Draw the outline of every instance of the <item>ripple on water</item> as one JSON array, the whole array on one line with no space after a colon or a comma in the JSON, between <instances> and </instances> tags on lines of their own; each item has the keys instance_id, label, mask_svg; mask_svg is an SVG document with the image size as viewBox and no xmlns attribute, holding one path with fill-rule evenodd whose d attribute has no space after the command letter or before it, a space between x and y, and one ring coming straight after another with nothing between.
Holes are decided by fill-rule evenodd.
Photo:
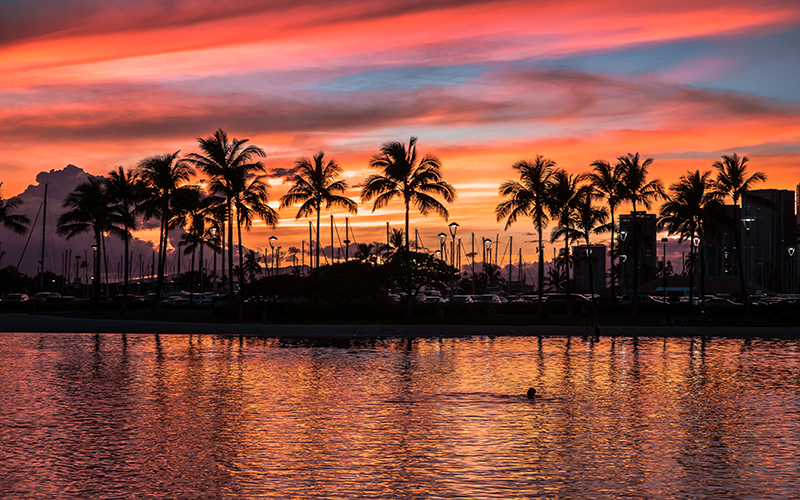
<instances>
[{"instance_id":1,"label":"ripple on water","mask_svg":"<svg viewBox=\"0 0 800 500\"><path fill-rule=\"evenodd\" d=\"M800 443L799 346L797 341L669 339L476 338L360 341L343 347L282 344L274 339L235 339L194 335L11 335L0 337L0 461L0 498L409 498L432 497L505 498L517 497L696 498L742 497L782 499L800 490L797 453ZM522 395L532 385L545 397L530 402Z\"/></svg>"}]
</instances>

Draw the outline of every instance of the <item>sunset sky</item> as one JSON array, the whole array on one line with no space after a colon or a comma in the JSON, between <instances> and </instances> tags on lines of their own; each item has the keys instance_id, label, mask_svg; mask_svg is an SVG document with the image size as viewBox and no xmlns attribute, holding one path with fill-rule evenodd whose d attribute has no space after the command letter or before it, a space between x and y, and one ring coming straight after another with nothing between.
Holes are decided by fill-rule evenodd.
<instances>
[{"instance_id":1,"label":"sunset sky","mask_svg":"<svg viewBox=\"0 0 800 500\"><path fill-rule=\"evenodd\" d=\"M0 170L4 198L21 193L39 173L73 164L93 174L104 174L118 165L131 167L148 154L196 152L196 138L220 128L266 149L272 201L288 189L285 179L296 158L322 151L342 164L354 198L369 170L366 163L384 141L419 137L419 153L436 153L443 162L445 179L456 186L460 197L449 209L465 240L473 230L481 236L514 235L515 246L530 239L531 224L521 220L505 235L493 215L499 183L512 176L511 163L541 153L574 174L586 170L591 161L637 152L656 161L650 172L668 185L689 169L708 169L721 154L749 155L751 168L765 171L770 179L760 187L793 189L800 179L800 4L795 0L727 1L434 1L236 1L0 0L0 130L5 138ZM245 239L248 246L268 248L267 238L274 233L285 249L307 237L307 220L294 221L296 211L284 210L277 230L257 226ZM373 214L367 204L351 220L358 241L382 240L386 221L401 227L401 202ZM435 237L447 224L434 216L424 219L414 212L412 222L420 230L427 246L439 248ZM533 259L532 243L524 251Z\"/></svg>"}]
</instances>

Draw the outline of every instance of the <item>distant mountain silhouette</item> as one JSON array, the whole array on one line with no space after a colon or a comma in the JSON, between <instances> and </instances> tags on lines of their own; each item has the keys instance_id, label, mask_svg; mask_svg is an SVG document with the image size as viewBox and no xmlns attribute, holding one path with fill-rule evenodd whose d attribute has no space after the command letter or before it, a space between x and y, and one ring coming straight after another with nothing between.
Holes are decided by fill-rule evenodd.
<instances>
[{"instance_id":1,"label":"distant mountain silhouette","mask_svg":"<svg viewBox=\"0 0 800 500\"><path fill-rule=\"evenodd\" d=\"M27 215L33 223L36 218L44 196L45 184L49 185L46 223L45 270L61 274L64 270L64 256L66 251L72 250L72 258L70 264L70 277L74 278L75 270L76 256L91 258L91 246L94 242L91 234L80 235L70 240L56 234L57 219L66 211L62 206L67 196L80 184L91 176L79 167L71 164L59 170L54 169L47 172L40 172L36 177L36 184L31 184L20 194L14 197L21 200L22 204L15 213ZM32 276L37 274L41 255L42 227L42 214L29 235L20 236L0 226L0 253L5 252L0 261L0 268L11 265L16 266L22 256L19 271ZM123 250L123 243L115 237L106 237L109 274L113 276L117 271ZM131 242L130 249L135 258L134 273L138 277L138 260L141 253L148 269L153 249L152 243L134 238ZM181 231L176 231L172 242L177 243ZM30 235L30 239L23 256L22 252ZM3 195L10 198L11 192Z\"/></svg>"}]
</instances>

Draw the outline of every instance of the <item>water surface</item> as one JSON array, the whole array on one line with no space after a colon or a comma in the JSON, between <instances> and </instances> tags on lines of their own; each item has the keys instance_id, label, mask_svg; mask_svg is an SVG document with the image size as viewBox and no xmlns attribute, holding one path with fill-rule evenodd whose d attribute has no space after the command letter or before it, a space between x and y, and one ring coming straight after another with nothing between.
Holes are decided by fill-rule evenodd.
<instances>
[{"instance_id":1,"label":"water surface","mask_svg":"<svg viewBox=\"0 0 800 500\"><path fill-rule=\"evenodd\" d=\"M337 345L287 344L274 339L178 335L2 334L0 342L0 499L174 498L518 498L522 497L663 498L796 498L800 487L800 342L783 340L676 339L481 338L353 341ZM531 403L522 396L531 385L544 397Z\"/></svg>"}]
</instances>

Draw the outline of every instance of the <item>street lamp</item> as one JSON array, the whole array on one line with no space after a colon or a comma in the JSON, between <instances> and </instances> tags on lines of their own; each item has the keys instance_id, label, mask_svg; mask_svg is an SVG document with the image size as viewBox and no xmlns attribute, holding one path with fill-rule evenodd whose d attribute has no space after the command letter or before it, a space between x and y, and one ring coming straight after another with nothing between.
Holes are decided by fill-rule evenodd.
<instances>
[{"instance_id":1,"label":"street lamp","mask_svg":"<svg viewBox=\"0 0 800 500\"><path fill-rule=\"evenodd\" d=\"M444 232L442 232L438 234L438 236L440 240L440 253L443 257L446 253L444 250L444 246L447 236Z\"/></svg>"},{"instance_id":2,"label":"street lamp","mask_svg":"<svg viewBox=\"0 0 800 500\"><path fill-rule=\"evenodd\" d=\"M455 240L457 231L459 224L455 222L451 222L448 226L452 238L451 249L451 263L455 268L456 264L456 251Z\"/></svg>"},{"instance_id":3,"label":"street lamp","mask_svg":"<svg viewBox=\"0 0 800 500\"><path fill-rule=\"evenodd\" d=\"M277 240L278 238L273 235L274 236L270 236L269 241L270 246L272 251L272 262L271 262L273 270L275 270L275 248L274 244Z\"/></svg>"},{"instance_id":4,"label":"street lamp","mask_svg":"<svg viewBox=\"0 0 800 500\"><path fill-rule=\"evenodd\" d=\"M280 274L280 267L281 249L280 245L277 249L277 253L276 270L276 276Z\"/></svg>"},{"instance_id":5,"label":"street lamp","mask_svg":"<svg viewBox=\"0 0 800 500\"><path fill-rule=\"evenodd\" d=\"M666 291L667 286L666 263L666 244L668 241L668 237L664 237L660 240L663 244L663 263L662 267L663 283L663 301L666 305L667 300L666 299L667 292Z\"/></svg>"},{"instance_id":6,"label":"street lamp","mask_svg":"<svg viewBox=\"0 0 800 500\"><path fill-rule=\"evenodd\" d=\"M787 247L787 252L790 259L787 272L788 274L788 283L789 293L794 293L793 286L794 279L795 277L793 272L792 274L792 258L795 253L795 247Z\"/></svg>"},{"instance_id":7,"label":"street lamp","mask_svg":"<svg viewBox=\"0 0 800 500\"><path fill-rule=\"evenodd\" d=\"M99 249L97 244L93 244L91 247L93 251L93 274L92 278L95 289L95 295L99 300L99 286L98 288L99 281L95 281L99 279L99 271L97 255Z\"/></svg>"}]
</instances>

